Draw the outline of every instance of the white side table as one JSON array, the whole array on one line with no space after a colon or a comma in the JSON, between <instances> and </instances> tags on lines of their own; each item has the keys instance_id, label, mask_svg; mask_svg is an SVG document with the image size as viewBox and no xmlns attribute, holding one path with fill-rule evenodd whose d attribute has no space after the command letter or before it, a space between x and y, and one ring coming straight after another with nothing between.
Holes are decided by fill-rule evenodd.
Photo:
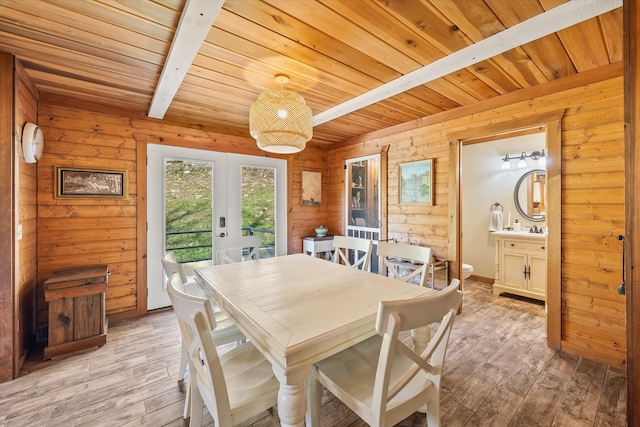
<instances>
[{"instance_id":1,"label":"white side table","mask_svg":"<svg viewBox=\"0 0 640 427\"><path fill-rule=\"evenodd\" d=\"M314 257L318 256L320 253L324 253L324 259L331 259L334 248L333 245L333 236L326 236L322 237L314 236L308 236L303 238L303 253L308 254Z\"/></svg>"}]
</instances>

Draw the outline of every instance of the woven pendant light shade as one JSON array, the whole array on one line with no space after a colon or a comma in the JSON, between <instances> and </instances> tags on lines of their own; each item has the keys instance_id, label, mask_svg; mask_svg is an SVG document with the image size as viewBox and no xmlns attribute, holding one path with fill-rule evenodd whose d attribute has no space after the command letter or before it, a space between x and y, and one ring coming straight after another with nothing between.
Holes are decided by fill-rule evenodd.
<instances>
[{"instance_id":1,"label":"woven pendant light shade","mask_svg":"<svg viewBox=\"0 0 640 427\"><path fill-rule=\"evenodd\" d=\"M261 94L251 107L249 121L251 135L257 142L258 147L265 151L281 154L289 154L302 151L306 146L306 142L312 138L312 114L303 97L293 92L286 90L270 90Z\"/></svg>"}]
</instances>

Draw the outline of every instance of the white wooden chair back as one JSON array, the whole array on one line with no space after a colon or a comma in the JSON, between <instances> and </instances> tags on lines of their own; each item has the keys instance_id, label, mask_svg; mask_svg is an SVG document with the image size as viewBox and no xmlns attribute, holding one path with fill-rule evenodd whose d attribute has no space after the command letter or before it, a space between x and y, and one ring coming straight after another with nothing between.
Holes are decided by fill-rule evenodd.
<instances>
[{"instance_id":1,"label":"white wooden chair back","mask_svg":"<svg viewBox=\"0 0 640 427\"><path fill-rule=\"evenodd\" d=\"M432 252L430 248L420 246L401 243L393 243L381 241L378 244L377 253L381 260L384 268L379 269L379 274L385 274L389 271L395 279L407 282L419 276L418 284L421 286L426 286L428 275L428 267L431 261ZM403 276L403 270L406 270Z\"/></svg>"},{"instance_id":2,"label":"white wooden chair back","mask_svg":"<svg viewBox=\"0 0 640 427\"><path fill-rule=\"evenodd\" d=\"M176 261L175 255L172 251L168 251L161 259L164 270L168 279L173 273L178 273L183 284L187 282L187 276L186 272L184 268L181 264Z\"/></svg>"},{"instance_id":3,"label":"white wooden chair back","mask_svg":"<svg viewBox=\"0 0 640 427\"><path fill-rule=\"evenodd\" d=\"M251 260L258 259L259 255L259 250L262 243L260 235L250 235L252 236L230 237L215 239L215 259L217 265L226 264ZM247 248L249 252L247 255L243 255L243 250Z\"/></svg>"},{"instance_id":4,"label":"white wooden chair back","mask_svg":"<svg viewBox=\"0 0 640 427\"><path fill-rule=\"evenodd\" d=\"M412 412L416 411L428 401L436 397L439 406L439 391L446 349L453 323L462 299L462 293L459 289L460 283L458 279L454 279L448 287L434 295L409 300L384 302L380 303L376 325L376 329L383 338L377 369L372 404L372 417L381 421L380 425L384 425L385 418L390 415L392 420L397 418L388 404L396 397L402 395L405 402L418 402ZM423 327L439 321L440 325L426 349L419 355L398 339L399 332ZM398 351L413 362L399 379L390 382L394 362L398 359L394 354ZM436 410L438 421L435 425L439 425L439 410ZM416 399L420 395L425 397Z\"/></svg>"},{"instance_id":5,"label":"white wooden chair back","mask_svg":"<svg viewBox=\"0 0 640 427\"><path fill-rule=\"evenodd\" d=\"M417 411L426 407L428 426L440 426L439 398L441 378L447 345L454 320L462 299L459 280L455 278L448 287L441 291L422 297L406 300L380 302L376 324L377 335L316 364L316 382L314 387L310 387L310 401L314 403L310 410L313 422L319 422L319 406L322 397L320 383L371 426L380 427L394 426ZM399 340L399 333L403 331L428 328L433 322L440 322L438 329L420 354Z\"/></svg>"},{"instance_id":6,"label":"white wooden chair back","mask_svg":"<svg viewBox=\"0 0 640 427\"><path fill-rule=\"evenodd\" d=\"M183 344L188 347L189 365L191 375L187 397L191 401L186 403L185 407L190 407L190 425L202 426L203 406L207 407L214 420L214 425L218 427L230 427L276 405L279 383L273 374L270 363L259 353L252 343L247 342L219 356L211 332L216 326L215 316L208 299L192 296L180 291L180 281L175 273L169 281L168 290L183 338ZM228 390L225 375L232 379L233 388Z\"/></svg>"},{"instance_id":7,"label":"white wooden chair back","mask_svg":"<svg viewBox=\"0 0 640 427\"><path fill-rule=\"evenodd\" d=\"M333 256L333 261L337 263L341 263L351 267L360 269L364 271L368 271L370 262L373 242L371 241L372 240L348 236L334 236L333 241L333 245L335 249ZM350 262L352 258L354 261Z\"/></svg>"}]
</instances>

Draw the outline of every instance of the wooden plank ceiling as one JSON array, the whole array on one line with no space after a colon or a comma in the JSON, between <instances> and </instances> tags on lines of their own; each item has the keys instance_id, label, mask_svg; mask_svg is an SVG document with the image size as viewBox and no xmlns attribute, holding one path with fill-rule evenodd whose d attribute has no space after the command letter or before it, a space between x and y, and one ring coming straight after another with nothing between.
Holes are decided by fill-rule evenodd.
<instances>
[{"instance_id":1,"label":"wooden plank ceiling","mask_svg":"<svg viewBox=\"0 0 640 427\"><path fill-rule=\"evenodd\" d=\"M568 1L555 0L226 0L169 108L163 121L248 137L248 109L262 91L275 87L274 74L285 73L292 79L285 87L302 95L315 115ZM19 58L45 100L81 99L88 104L98 104L147 113L186 0L1 0L0 5L0 49ZM622 7L545 37L315 127L313 141L332 143L623 60L622 59Z\"/></svg>"}]
</instances>

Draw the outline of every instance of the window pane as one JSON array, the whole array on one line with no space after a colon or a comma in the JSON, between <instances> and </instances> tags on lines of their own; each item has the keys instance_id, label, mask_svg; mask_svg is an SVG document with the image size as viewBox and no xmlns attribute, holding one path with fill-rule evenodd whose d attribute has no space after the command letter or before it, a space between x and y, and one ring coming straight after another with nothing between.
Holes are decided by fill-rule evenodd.
<instances>
[{"instance_id":1,"label":"window pane","mask_svg":"<svg viewBox=\"0 0 640 427\"><path fill-rule=\"evenodd\" d=\"M260 258L267 258L275 256L275 170L272 168L262 167L242 166L242 225L243 235L261 235L262 247L260 251Z\"/></svg>"},{"instance_id":2,"label":"window pane","mask_svg":"<svg viewBox=\"0 0 640 427\"><path fill-rule=\"evenodd\" d=\"M165 160L165 175L166 231L165 250L174 252L178 262L186 262L212 259L212 176L213 168L211 163L176 160Z\"/></svg>"}]
</instances>

